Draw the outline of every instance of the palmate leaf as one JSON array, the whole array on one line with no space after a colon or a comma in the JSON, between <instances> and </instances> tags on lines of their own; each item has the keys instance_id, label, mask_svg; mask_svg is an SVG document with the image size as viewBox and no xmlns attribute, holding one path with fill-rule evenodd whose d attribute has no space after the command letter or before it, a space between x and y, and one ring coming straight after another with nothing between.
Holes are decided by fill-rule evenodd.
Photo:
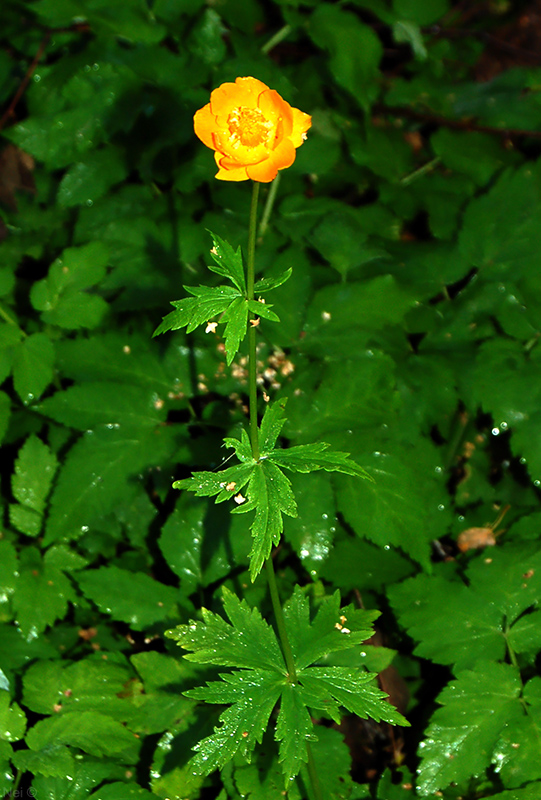
<instances>
[{"instance_id":1,"label":"palmate leaf","mask_svg":"<svg viewBox=\"0 0 541 800\"><path fill-rule=\"evenodd\" d=\"M332 652L349 649L369 639L373 634L372 624L380 615L380 611L368 611L356 609L351 605L340 610L340 595L337 591L320 606L314 620L310 622L310 608L308 599L302 589L297 586L292 596L284 608L284 614L287 632L290 640L296 665L300 669L317 662ZM336 636L337 631L346 631L342 635Z\"/></svg>"},{"instance_id":2,"label":"palmate leaf","mask_svg":"<svg viewBox=\"0 0 541 800\"><path fill-rule=\"evenodd\" d=\"M267 407L258 433L260 456L258 460L254 459L248 435L243 431L241 439L229 438L224 439L226 447L233 448L242 464L217 472L194 472L191 478L175 481L173 488L193 490L198 496L215 496L217 504L234 497L238 505L231 513L246 513L255 510L255 516L251 526L253 545L250 554L250 571L252 582L257 577L271 551L273 544L278 545L284 527L283 516L297 517L297 506L290 482L282 470L281 466L294 472L335 471L371 480L370 476L345 453L336 451L328 451L329 445L322 443L281 449L275 447L285 421L284 414L285 400L283 399ZM239 491L245 487L247 492L245 498Z\"/></svg>"},{"instance_id":3,"label":"palmate leaf","mask_svg":"<svg viewBox=\"0 0 541 800\"><path fill-rule=\"evenodd\" d=\"M441 692L437 701L443 705L433 715L424 740L420 745L419 754L421 761L419 769L418 790L421 795L431 795L436 791L443 789L453 782L458 783L483 774L496 756L495 748L502 734L510 723L518 719L526 720L523 705L519 697L522 685L518 669L514 666L486 661L479 661L474 670L465 670Z\"/></svg>"},{"instance_id":4,"label":"palmate leaf","mask_svg":"<svg viewBox=\"0 0 541 800\"><path fill-rule=\"evenodd\" d=\"M338 451L328 451L329 445L323 442L296 446L285 449L275 448L276 442L285 422L284 413L286 399L282 399L266 409L260 429L259 442L262 458L268 458L274 463L292 471L306 473L320 470L331 471L338 471L349 475L372 480L369 474L349 458L349 454Z\"/></svg>"},{"instance_id":5,"label":"palmate leaf","mask_svg":"<svg viewBox=\"0 0 541 800\"><path fill-rule=\"evenodd\" d=\"M220 616L203 608L203 621L180 626L167 632L167 636L174 639L184 649L191 651L185 658L198 663L210 663L222 666L255 669L261 668L274 670L280 675L286 675L285 663L273 630L263 619L256 608L250 609L245 601L240 601L224 586L223 591L224 609L231 623L227 622ZM217 640L221 644L216 648Z\"/></svg>"},{"instance_id":6,"label":"palmate leaf","mask_svg":"<svg viewBox=\"0 0 541 800\"><path fill-rule=\"evenodd\" d=\"M232 704L220 717L221 727L215 729L215 733L198 743L194 749L197 753L192 762L193 769L203 774L208 774L218 768L223 767L238 751L249 760L256 743L260 743L267 728L269 718L281 694L283 681L276 672L258 669L247 671L241 670L234 673L221 675L222 681L207 683L206 687L199 687L185 693L189 697L211 703Z\"/></svg>"},{"instance_id":7,"label":"palmate leaf","mask_svg":"<svg viewBox=\"0 0 541 800\"><path fill-rule=\"evenodd\" d=\"M184 286L185 290L194 296L177 301L172 301L171 305L175 306L175 311L169 313L155 331L153 337L170 330L176 330L186 326L188 333L226 310L233 300L240 297L239 292L232 287L223 286L215 287L208 287L204 286L194 287Z\"/></svg>"},{"instance_id":8,"label":"palmate leaf","mask_svg":"<svg viewBox=\"0 0 541 800\"><path fill-rule=\"evenodd\" d=\"M269 461L257 463L251 476L247 492L247 502L235 509L232 513L244 513L255 509L255 517L251 526L253 545L250 554L250 573L252 581L257 577L270 553L273 544L278 546L283 529L283 514L293 517L297 516L297 507L290 482L280 469Z\"/></svg>"},{"instance_id":9,"label":"palmate leaf","mask_svg":"<svg viewBox=\"0 0 541 800\"><path fill-rule=\"evenodd\" d=\"M302 646L293 652L298 679L294 682L288 674L274 630L263 620L257 609L251 609L224 587L224 606L229 622L210 611L204 611L204 620L180 626L166 634L190 652L185 657L194 662L239 667L235 672L221 675L219 680L186 692L187 696L207 702L231 706L220 715L220 726L197 745L191 768L200 774L207 774L224 765L239 751L248 761L256 743L261 741L274 707L279 701L280 707L275 732L286 784L297 775L306 759L306 742L315 738L309 709L322 711L338 721L340 705L364 718L369 716L396 724L408 724L386 699L386 695L374 684L375 676L360 668L312 666L309 653L317 660L327 651L354 648L373 633L369 621L377 615L373 612L359 612L358 618L350 606L340 610L338 593L323 600L312 625L307 600L298 588L287 606L287 624L290 634L297 634ZM351 620L355 630L342 632L340 620L346 617ZM319 648L315 641L319 635L322 643Z\"/></svg>"},{"instance_id":10,"label":"palmate leaf","mask_svg":"<svg viewBox=\"0 0 541 800\"><path fill-rule=\"evenodd\" d=\"M337 451L326 452L330 446L326 443L313 443L294 446L285 450L275 450L268 456L274 463L295 472L307 473L318 470L330 471L337 471L354 477L358 477L373 481L372 477L361 467L351 460L348 453Z\"/></svg>"},{"instance_id":11,"label":"palmate leaf","mask_svg":"<svg viewBox=\"0 0 541 800\"><path fill-rule=\"evenodd\" d=\"M250 301L237 288L226 286L211 287L203 286L196 287L183 286L193 296L171 303L176 309L165 316L152 336L156 336L167 331L185 327L188 334L201 325L207 323L215 317L220 316L219 323L225 323L224 335L227 365L231 364L248 329L248 319L250 313L264 317L272 321L279 321L279 317L270 310L271 306L255 300Z\"/></svg>"},{"instance_id":12,"label":"palmate leaf","mask_svg":"<svg viewBox=\"0 0 541 800\"><path fill-rule=\"evenodd\" d=\"M509 643L516 653L530 653L535 657L541 636L541 626L536 613L522 614L537 604L541 587L541 555L537 543L512 542L493 549L490 559L480 558L472 560L467 571L468 585L439 576L420 575L393 586L388 594L400 622L417 643L415 653L440 664L455 665L455 672L461 669L474 667L479 660L498 660L503 658ZM446 600L442 606L441 597Z\"/></svg>"}]
</instances>

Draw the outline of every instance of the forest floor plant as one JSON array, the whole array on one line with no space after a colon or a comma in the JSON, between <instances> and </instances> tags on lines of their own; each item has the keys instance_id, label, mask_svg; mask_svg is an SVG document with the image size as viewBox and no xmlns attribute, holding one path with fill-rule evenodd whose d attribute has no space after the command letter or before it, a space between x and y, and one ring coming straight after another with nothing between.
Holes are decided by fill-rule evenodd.
<instances>
[{"instance_id":1,"label":"forest floor plant","mask_svg":"<svg viewBox=\"0 0 541 800\"><path fill-rule=\"evenodd\" d=\"M380 613L340 605L339 592L322 600L312 616L307 592L299 586L282 609L271 550L280 544L284 514L293 517L299 514L292 487L283 470L306 473L323 470L370 480L370 476L344 453L322 442L285 447L278 442L285 420L285 399L267 404L259 425L257 358L257 333L262 319L279 323L279 318L262 296L290 278L291 268L276 277L255 280L255 253L260 182L270 183L281 169L291 166L311 124L311 118L283 100L280 95L255 78L243 76L212 91L210 103L194 115L195 132L215 153L219 180L253 181L246 260L222 238L212 234L211 270L229 281L228 285L184 287L191 297L173 302L175 310L165 317L155 334L186 327L188 333L203 323L210 332L223 323L227 364L231 364L248 334L248 433L244 429L240 438L224 438L225 448L233 449L239 464L215 471L198 472L173 484L174 488L234 503L232 513L256 512L251 525L253 544L250 554L250 574L253 582L265 567L277 633L259 613L224 587L223 602L228 622L219 615L202 608L203 621L181 625L167 634L189 653L184 657L200 664L211 664L231 669L205 686L192 689L185 694L197 700L230 706L220 715L220 726L195 746L196 754L190 765L196 774L207 774L225 766L238 752L250 761L255 747L260 744L278 704L275 732L288 797L298 797L291 784L306 762L311 799L325 800L320 774L329 768L315 760L310 743L317 740L313 716L341 722L340 707L363 717L398 725L409 725L376 684L377 676L362 667L359 646L373 635L372 623ZM327 660L332 653L356 649L358 666L338 666Z\"/></svg>"}]
</instances>

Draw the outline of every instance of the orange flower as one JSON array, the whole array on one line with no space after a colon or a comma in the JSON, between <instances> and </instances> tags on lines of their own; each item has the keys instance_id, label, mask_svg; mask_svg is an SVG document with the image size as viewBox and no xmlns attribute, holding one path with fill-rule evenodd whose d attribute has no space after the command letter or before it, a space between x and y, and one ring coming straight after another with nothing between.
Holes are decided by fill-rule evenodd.
<instances>
[{"instance_id":1,"label":"orange flower","mask_svg":"<svg viewBox=\"0 0 541 800\"><path fill-rule=\"evenodd\" d=\"M224 83L211 93L210 103L197 111L194 117L194 131L204 144L215 151L215 159L219 169L215 177L221 180L238 181L250 179L260 182L270 182L276 177L278 170L289 167L294 162L297 148L302 144L311 125L311 117L299 110L290 106L278 93L253 77L236 78L235 83Z\"/></svg>"}]
</instances>

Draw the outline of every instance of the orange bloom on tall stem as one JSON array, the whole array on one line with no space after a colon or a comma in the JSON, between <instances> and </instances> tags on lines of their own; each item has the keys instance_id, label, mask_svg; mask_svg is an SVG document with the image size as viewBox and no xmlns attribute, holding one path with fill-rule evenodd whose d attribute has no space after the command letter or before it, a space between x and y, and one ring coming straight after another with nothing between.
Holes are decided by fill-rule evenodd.
<instances>
[{"instance_id":1,"label":"orange bloom on tall stem","mask_svg":"<svg viewBox=\"0 0 541 800\"><path fill-rule=\"evenodd\" d=\"M215 151L215 159L219 169L215 177L221 180L238 181L250 179L260 182L271 182L279 170L289 167L294 162L297 148L302 144L311 125L311 117L299 110L290 106L278 93L253 77L236 78L235 83L224 83L211 93L210 103L197 111L194 117L194 131L204 144Z\"/></svg>"}]
</instances>

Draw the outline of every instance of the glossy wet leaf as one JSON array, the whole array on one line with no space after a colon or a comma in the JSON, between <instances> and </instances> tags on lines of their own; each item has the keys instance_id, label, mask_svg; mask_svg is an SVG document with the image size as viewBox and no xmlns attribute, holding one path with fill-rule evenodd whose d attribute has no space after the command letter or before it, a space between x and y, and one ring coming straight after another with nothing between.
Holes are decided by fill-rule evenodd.
<instances>
[{"instance_id":1,"label":"glossy wet leaf","mask_svg":"<svg viewBox=\"0 0 541 800\"><path fill-rule=\"evenodd\" d=\"M107 762L94 760L88 757L75 764L72 772L68 776L47 777L41 776L33 778L32 787L38 796L41 794L51 800L85 800L92 789L104 781L113 778L122 778L122 767Z\"/></svg>"},{"instance_id":2,"label":"glossy wet leaf","mask_svg":"<svg viewBox=\"0 0 541 800\"><path fill-rule=\"evenodd\" d=\"M102 611L116 619L127 623L136 630L144 630L155 624L174 617L178 612L178 591L153 579L144 573L136 573L113 566L105 567L87 572L79 577L79 585L84 594L95 602Z\"/></svg>"},{"instance_id":3,"label":"glossy wet leaf","mask_svg":"<svg viewBox=\"0 0 541 800\"><path fill-rule=\"evenodd\" d=\"M224 588L224 608L230 622L207 610L203 611L203 621L179 626L167 634L190 652L185 658L201 663L211 663L237 667L236 672L220 674L221 681L215 681L187 692L188 697L218 704L228 704L228 708L220 715L220 726L195 746L196 754L191 763L198 774L207 774L224 765L238 752L248 759L256 743L261 742L274 706L280 701L280 709L276 725L276 737L280 743L280 758L286 783L298 773L306 758L306 742L314 737L308 708L323 710L338 721L340 705L361 716L407 724L403 717L386 701L386 695L374 685L374 675L357 668L311 666L326 652L353 648L370 636L373 613L356 611L351 606L340 610L339 593L323 601L312 625L308 602L299 588L286 608L286 623L291 640L299 645L293 656L297 670L297 682L293 683L288 675L275 633L257 612ZM351 618L352 630L344 628Z\"/></svg>"},{"instance_id":4,"label":"glossy wet leaf","mask_svg":"<svg viewBox=\"0 0 541 800\"><path fill-rule=\"evenodd\" d=\"M85 711L80 713L67 713L60 716L54 716L38 721L27 733L26 742L30 750L37 752L46 751L56 746L63 745L75 746L92 755L101 757L106 753L114 753L121 761L125 760L132 761L139 748L136 737L118 721L96 711Z\"/></svg>"},{"instance_id":5,"label":"glossy wet leaf","mask_svg":"<svg viewBox=\"0 0 541 800\"><path fill-rule=\"evenodd\" d=\"M391 545L397 546L406 554L424 566L428 564L430 548L425 522L426 509L422 506L420 496L416 497L419 487L416 476L400 459L378 452L365 461L375 482L360 482L344 479L337 483L337 506L354 530L374 543L383 547Z\"/></svg>"},{"instance_id":6,"label":"glossy wet leaf","mask_svg":"<svg viewBox=\"0 0 541 800\"><path fill-rule=\"evenodd\" d=\"M34 636L44 631L46 627L65 615L69 601L76 599L73 586L65 573L54 564L54 560L48 553L42 558L36 547L28 547L22 551L19 564L17 580L14 587L12 603L16 620L24 636ZM38 596L40 603L35 603Z\"/></svg>"},{"instance_id":7,"label":"glossy wet leaf","mask_svg":"<svg viewBox=\"0 0 541 800\"><path fill-rule=\"evenodd\" d=\"M42 312L43 321L69 329L76 329L80 327L93 328L100 322L107 310L107 305L104 299L96 294L89 294L84 291L104 278L109 260L109 249L101 242L93 242L85 246L67 248L60 257L51 265L47 278L35 283L31 292L31 300L35 309Z\"/></svg>"},{"instance_id":8,"label":"glossy wet leaf","mask_svg":"<svg viewBox=\"0 0 541 800\"><path fill-rule=\"evenodd\" d=\"M45 504L58 464L57 459L46 444L33 434L27 440L19 452L12 478L12 492L18 503L10 505L10 522L19 530L29 535L35 536L39 534L42 524L42 517Z\"/></svg>"},{"instance_id":9,"label":"glossy wet leaf","mask_svg":"<svg viewBox=\"0 0 541 800\"><path fill-rule=\"evenodd\" d=\"M446 664L455 665L455 669L472 668L479 659L503 660L506 650L502 612L491 604L487 605L475 588L440 578L421 575L394 586L390 593L391 602L398 611L399 618L417 644L416 651L418 655ZM439 607L439 614L434 614L435 607ZM445 596L445 604L440 602Z\"/></svg>"},{"instance_id":10,"label":"glossy wet leaf","mask_svg":"<svg viewBox=\"0 0 541 800\"><path fill-rule=\"evenodd\" d=\"M62 391L56 392L52 397L45 399L38 408L43 415L70 427L85 431L104 425L110 428L132 429L135 431L156 426L165 420L164 404L153 389L113 382L95 382L87 381L84 386L74 386Z\"/></svg>"},{"instance_id":11,"label":"glossy wet leaf","mask_svg":"<svg viewBox=\"0 0 541 800\"><path fill-rule=\"evenodd\" d=\"M10 704L9 692L3 691L0 694L0 739L9 742L13 742L21 739L24 735L26 728L26 716L17 703Z\"/></svg>"},{"instance_id":12,"label":"glossy wet leaf","mask_svg":"<svg viewBox=\"0 0 541 800\"><path fill-rule=\"evenodd\" d=\"M519 674L514 666L479 660L475 669L462 672L439 694L438 701L443 707L435 711L420 747L419 791L424 796L445 788L451 783L466 781L470 776L479 777L489 767L499 738L511 720L524 716L519 698L521 686Z\"/></svg>"},{"instance_id":13,"label":"glossy wet leaf","mask_svg":"<svg viewBox=\"0 0 541 800\"><path fill-rule=\"evenodd\" d=\"M40 332L32 334L24 339L16 350L13 369L13 379L15 390L24 404L29 404L40 397L53 379L53 367L55 355L53 343L45 333Z\"/></svg>"},{"instance_id":14,"label":"glossy wet leaf","mask_svg":"<svg viewBox=\"0 0 541 800\"><path fill-rule=\"evenodd\" d=\"M164 461L173 442L169 440L164 429L157 431L151 429L134 431L101 428L94 432L90 431L84 434L69 451L51 498L51 508L46 528L46 539L48 543L80 537L90 525L107 515L115 506L121 497L127 499L132 496L135 485L130 477L154 463Z\"/></svg>"}]
</instances>

